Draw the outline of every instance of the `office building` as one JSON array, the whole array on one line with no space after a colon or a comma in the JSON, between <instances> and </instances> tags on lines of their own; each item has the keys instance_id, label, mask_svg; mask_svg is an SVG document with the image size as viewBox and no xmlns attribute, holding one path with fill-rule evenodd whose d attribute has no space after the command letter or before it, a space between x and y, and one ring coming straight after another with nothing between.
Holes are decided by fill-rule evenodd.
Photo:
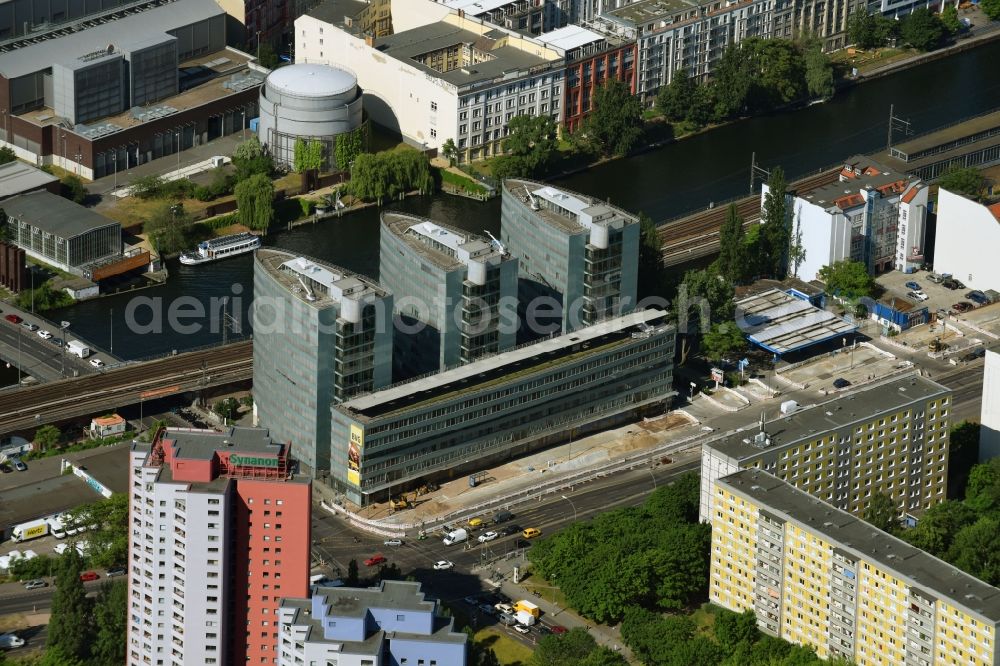
<instances>
[{"instance_id":1,"label":"office building","mask_svg":"<svg viewBox=\"0 0 1000 666\"><path fill-rule=\"evenodd\" d=\"M539 296L552 297L561 307L562 332L569 332L634 310L637 298L637 271L640 231L637 217L598 199L529 180L508 179L503 182L501 210L501 239L504 246L519 262L522 306L530 309L532 300Z\"/></svg>"},{"instance_id":2,"label":"office building","mask_svg":"<svg viewBox=\"0 0 1000 666\"><path fill-rule=\"evenodd\" d=\"M289 445L277 442L264 429L228 427L224 430L160 429L151 444L134 441L130 452L129 553L127 661L128 666L208 664L275 664L278 657L278 613L281 597L309 594L311 481L295 473Z\"/></svg>"},{"instance_id":3,"label":"office building","mask_svg":"<svg viewBox=\"0 0 1000 666\"><path fill-rule=\"evenodd\" d=\"M279 610L278 622L280 629L281 650L278 666L297 666L303 664L366 664L370 666L412 665L437 666L466 666L467 634L454 630L454 618L440 616L437 602L425 598L418 582L382 581L378 586L367 588L313 588L311 598L284 599Z\"/></svg>"},{"instance_id":4,"label":"office building","mask_svg":"<svg viewBox=\"0 0 1000 666\"><path fill-rule=\"evenodd\" d=\"M403 326L394 333L394 374L397 380L468 363L482 356L507 351L516 344L517 261L492 240L440 223L403 213L385 212L381 217L379 283L394 295L395 308Z\"/></svg>"},{"instance_id":5,"label":"office building","mask_svg":"<svg viewBox=\"0 0 1000 666\"><path fill-rule=\"evenodd\" d=\"M707 521L712 514L712 483L717 479L747 468L762 469L828 503L856 515L862 515L872 496L881 492L891 497L901 515L918 513L946 499L951 390L919 375L910 375L863 387L839 397L765 423L763 427L749 425L737 432L706 441L702 448L700 517Z\"/></svg>"},{"instance_id":6,"label":"office building","mask_svg":"<svg viewBox=\"0 0 1000 666\"><path fill-rule=\"evenodd\" d=\"M793 643L812 646L821 658L843 657L860 666L995 666L1000 660L996 645L1000 608L1000 590L762 471L748 469L714 481L713 489L712 537L709 600L736 612L754 611L760 630Z\"/></svg>"},{"instance_id":7,"label":"office building","mask_svg":"<svg viewBox=\"0 0 1000 666\"><path fill-rule=\"evenodd\" d=\"M392 296L374 281L329 264L273 248L257 250L254 262L254 368L254 405L257 422L269 428L275 439L294 443L303 469L313 475L330 468L329 405L391 384Z\"/></svg>"},{"instance_id":8,"label":"office building","mask_svg":"<svg viewBox=\"0 0 1000 666\"><path fill-rule=\"evenodd\" d=\"M525 34L537 35L549 32L566 25L570 18L569 8L573 0L436 0L450 9Z\"/></svg>"},{"instance_id":9,"label":"office building","mask_svg":"<svg viewBox=\"0 0 1000 666\"><path fill-rule=\"evenodd\" d=\"M800 244L805 253L804 259L788 269L796 276L807 281L817 278L820 268L846 259L864 263L873 275L894 269L909 273L923 265L927 207L929 186L909 174L896 172L863 156L854 156L845 163L837 182L810 190L800 191L789 197L793 242ZM765 183L761 196L762 207L768 189Z\"/></svg>"},{"instance_id":10,"label":"office building","mask_svg":"<svg viewBox=\"0 0 1000 666\"><path fill-rule=\"evenodd\" d=\"M7 217L6 228L8 240L24 250L31 257L77 275L82 275L85 266L110 258L120 256L122 252L121 224L46 190L38 190L3 200L2 208Z\"/></svg>"},{"instance_id":11,"label":"office building","mask_svg":"<svg viewBox=\"0 0 1000 666\"><path fill-rule=\"evenodd\" d=\"M257 88L264 76L248 68L249 55L227 47L226 14L213 0L149 0L110 7L85 20L70 24L39 25L29 36L6 43L0 58L0 144L12 148L19 158L34 164L53 164L88 179L100 178L243 129L256 114Z\"/></svg>"},{"instance_id":12,"label":"office building","mask_svg":"<svg viewBox=\"0 0 1000 666\"><path fill-rule=\"evenodd\" d=\"M364 505L423 482L477 470L582 433L603 429L642 414L667 407L671 391L675 328L667 324L665 312L647 309L436 374L332 406L331 484L355 504Z\"/></svg>"},{"instance_id":13,"label":"office building","mask_svg":"<svg viewBox=\"0 0 1000 666\"><path fill-rule=\"evenodd\" d=\"M548 115L558 124L562 115L564 52L533 38L450 10L442 4L413 2L444 14L441 19L430 22L433 12L426 12L427 23L380 38L362 33L356 26L330 22L336 16L321 7L295 20L296 63L331 64L354 72L364 95L364 107L371 121L401 135L407 143L422 148L441 148L449 138L455 142L459 162L483 158L502 152L502 141L508 132L507 123L516 115Z\"/></svg>"},{"instance_id":14,"label":"office building","mask_svg":"<svg viewBox=\"0 0 1000 666\"><path fill-rule=\"evenodd\" d=\"M995 344L985 349L983 385L981 407L979 454L979 462L985 462L992 458L1000 456L1000 345Z\"/></svg>"},{"instance_id":15,"label":"office building","mask_svg":"<svg viewBox=\"0 0 1000 666\"><path fill-rule=\"evenodd\" d=\"M937 206L937 228L933 261L934 269L941 273L949 273L972 289L986 290L1000 288L1000 264L997 260L995 248L1000 247L1000 203L985 205L959 194L939 188Z\"/></svg>"}]
</instances>

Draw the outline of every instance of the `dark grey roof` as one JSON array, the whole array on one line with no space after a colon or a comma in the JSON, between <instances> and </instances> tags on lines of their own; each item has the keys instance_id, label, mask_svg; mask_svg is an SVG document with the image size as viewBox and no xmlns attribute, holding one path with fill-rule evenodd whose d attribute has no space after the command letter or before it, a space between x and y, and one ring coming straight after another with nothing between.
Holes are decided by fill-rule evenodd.
<instances>
[{"instance_id":1,"label":"dark grey roof","mask_svg":"<svg viewBox=\"0 0 1000 666\"><path fill-rule=\"evenodd\" d=\"M18 195L5 200L0 206L8 216L30 224L44 231L65 239L74 238L96 229L112 226L121 228L119 223L62 197L43 190Z\"/></svg>"},{"instance_id":2,"label":"dark grey roof","mask_svg":"<svg viewBox=\"0 0 1000 666\"><path fill-rule=\"evenodd\" d=\"M950 394L950 389L919 375L914 374L868 386L828 401L765 423L765 429L771 439L772 445L762 449L744 440L752 440L757 431L756 424L749 424L743 431L705 442L704 446L736 460L752 459L765 453L780 450L805 440L816 438L819 433L835 431L855 423L868 421L880 415L900 410L907 405Z\"/></svg>"},{"instance_id":3,"label":"dark grey roof","mask_svg":"<svg viewBox=\"0 0 1000 666\"><path fill-rule=\"evenodd\" d=\"M369 5L361 0L327 0L310 9L307 13L309 16L336 26L342 29L348 29L343 23L344 16L353 18L362 12Z\"/></svg>"},{"instance_id":4,"label":"dark grey roof","mask_svg":"<svg viewBox=\"0 0 1000 666\"><path fill-rule=\"evenodd\" d=\"M168 428L163 439L174 441L175 456L184 459L211 460L217 451L226 449L240 454L255 453L273 455L281 453L284 445L271 439L266 428L252 428L231 426L221 432L202 429Z\"/></svg>"},{"instance_id":5,"label":"dark grey roof","mask_svg":"<svg viewBox=\"0 0 1000 666\"><path fill-rule=\"evenodd\" d=\"M15 160L6 164L0 165L0 199L43 187L58 180L56 177L32 166L18 160Z\"/></svg>"},{"instance_id":6,"label":"dark grey roof","mask_svg":"<svg viewBox=\"0 0 1000 666\"><path fill-rule=\"evenodd\" d=\"M334 642L343 645L342 653L356 655L379 655L382 651L382 645L385 634L381 631L377 631L366 637L364 641L327 641L324 636L324 632L321 618L311 617L312 603L310 599L290 598L283 598L281 602L282 608L291 608L295 610L295 615L291 625L307 628L304 642L309 643Z\"/></svg>"},{"instance_id":7,"label":"dark grey roof","mask_svg":"<svg viewBox=\"0 0 1000 666\"><path fill-rule=\"evenodd\" d=\"M435 609L436 603L425 599L419 582L401 581L382 581L380 586L364 588L339 587L335 588L317 587L313 589L313 595L325 598L329 615L343 617L363 617L371 607L418 611L429 613Z\"/></svg>"},{"instance_id":8,"label":"dark grey roof","mask_svg":"<svg viewBox=\"0 0 1000 666\"><path fill-rule=\"evenodd\" d=\"M848 513L819 500L768 473L757 470L745 470L720 479L716 483L756 503L777 517L791 520L824 537L834 545L897 575L913 587L928 591L952 605L962 608L994 624L1000 621L1000 590L917 548L872 526Z\"/></svg>"},{"instance_id":9,"label":"dark grey roof","mask_svg":"<svg viewBox=\"0 0 1000 666\"><path fill-rule=\"evenodd\" d=\"M15 78L39 71L58 63L71 63L86 54L104 50L110 45L114 45L117 49L127 51L133 46L148 45L150 39L167 32L226 13L212 0L175 0L160 6L61 37L50 39L0 55L0 73L8 79Z\"/></svg>"}]
</instances>

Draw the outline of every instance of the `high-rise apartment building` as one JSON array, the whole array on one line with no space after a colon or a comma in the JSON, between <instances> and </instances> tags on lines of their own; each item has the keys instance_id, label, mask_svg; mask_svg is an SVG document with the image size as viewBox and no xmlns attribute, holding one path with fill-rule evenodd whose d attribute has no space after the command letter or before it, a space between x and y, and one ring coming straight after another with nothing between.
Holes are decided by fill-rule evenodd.
<instances>
[{"instance_id":1,"label":"high-rise apartment building","mask_svg":"<svg viewBox=\"0 0 1000 666\"><path fill-rule=\"evenodd\" d=\"M979 462L985 462L994 457L1000 456L1000 345L994 344L985 350L983 385L981 405L981 423L979 447Z\"/></svg>"},{"instance_id":2,"label":"high-rise apartment building","mask_svg":"<svg viewBox=\"0 0 1000 666\"><path fill-rule=\"evenodd\" d=\"M707 521L712 514L712 485L715 480L746 468L762 469L820 499L856 515L861 515L874 494L883 493L891 496L901 515L918 513L946 498L951 390L917 374L870 385L837 398L765 423L762 431L753 427L704 442L702 452L700 519Z\"/></svg>"},{"instance_id":3,"label":"high-rise apartment building","mask_svg":"<svg viewBox=\"0 0 1000 666\"><path fill-rule=\"evenodd\" d=\"M275 664L278 656L278 609L282 597L298 597L309 593L311 481L294 473L288 444L276 443L264 429L230 427L223 431L161 428L151 444L134 442L130 453L129 574L127 665L167 666L253 664Z\"/></svg>"},{"instance_id":4,"label":"high-rise apartment building","mask_svg":"<svg viewBox=\"0 0 1000 666\"><path fill-rule=\"evenodd\" d=\"M1000 661L996 643L1000 612L1000 590L762 471L745 470L713 482L712 538L709 600L737 612L754 610L760 630L791 642L814 647L819 657L846 657L860 666L996 666Z\"/></svg>"},{"instance_id":5,"label":"high-rise apartment building","mask_svg":"<svg viewBox=\"0 0 1000 666\"><path fill-rule=\"evenodd\" d=\"M440 223L403 213L385 212L381 217L379 281L391 294L403 327L394 334L394 363L397 380L468 363L484 355L506 351L515 345L516 333L517 261L492 240ZM506 320L502 320L502 306L507 310Z\"/></svg>"},{"instance_id":6,"label":"high-rise apartment building","mask_svg":"<svg viewBox=\"0 0 1000 666\"><path fill-rule=\"evenodd\" d=\"M274 438L295 443L298 460L311 475L330 469L329 409L331 404L391 384L392 295L374 281L329 264L277 249L263 248L256 252L254 263L254 399L257 422L269 428Z\"/></svg>"},{"instance_id":7,"label":"high-rise apartment building","mask_svg":"<svg viewBox=\"0 0 1000 666\"><path fill-rule=\"evenodd\" d=\"M519 291L526 313L530 313L533 299L540 296L553 298L561 308L561 329L564 333L633 311L637 298L637 271L640 229L637 217L598 199L529 180L506 179L502 187L501 220L501 239L504 246L519 262L519 273L522 279Z\"/></svg>"}]
</instances>

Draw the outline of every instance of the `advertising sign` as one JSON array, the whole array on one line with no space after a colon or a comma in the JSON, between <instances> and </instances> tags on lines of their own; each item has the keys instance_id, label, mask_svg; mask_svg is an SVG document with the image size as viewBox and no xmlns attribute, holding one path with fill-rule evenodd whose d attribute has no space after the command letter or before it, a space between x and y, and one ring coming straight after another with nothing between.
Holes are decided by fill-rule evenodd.
<instances>
[{"instance_id":1,"label":"advertising sign","mask_svg":"<svg viewBox=\"0 0 1000 666\"><path fill-rule=\"evenodd\" d=\"M28 528L25 532L22 538L23 540L27 540L42 536L48 533L49 527L47 523L43 523L43 524Z\"/></svg>"},{"instance_id":2,"label":"advertising sign","mask_svg":"<svg viewBox=\"0 0 1000 666\"><path fill-rule=\"evenodd\" d=\"M348 453L348 481L354 485L360 487L360 460L364 445L364 434L363 429L356 425L351 424L350 439Z\"/></svg>"}]
</instances>

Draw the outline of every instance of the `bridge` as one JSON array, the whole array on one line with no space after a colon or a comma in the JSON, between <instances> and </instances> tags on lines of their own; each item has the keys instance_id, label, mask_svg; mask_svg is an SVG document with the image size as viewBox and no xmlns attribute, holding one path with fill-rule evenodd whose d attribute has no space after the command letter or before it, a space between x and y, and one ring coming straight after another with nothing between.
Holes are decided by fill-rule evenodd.
<instances>
[{"instance_id":1,"label":"bridge","mask_svg":"<svg viewBox=\"0 0 1000 666\"><path fill-rule=\"evenodd\" d=\"M252 342L248 340L221 346L179 354L141 363L127 364L101 373L60 380L0 393L0 432L8 433L33 428L42 424L62 421L169 396L252 379Z\"/></svg>"}]
</instances>

